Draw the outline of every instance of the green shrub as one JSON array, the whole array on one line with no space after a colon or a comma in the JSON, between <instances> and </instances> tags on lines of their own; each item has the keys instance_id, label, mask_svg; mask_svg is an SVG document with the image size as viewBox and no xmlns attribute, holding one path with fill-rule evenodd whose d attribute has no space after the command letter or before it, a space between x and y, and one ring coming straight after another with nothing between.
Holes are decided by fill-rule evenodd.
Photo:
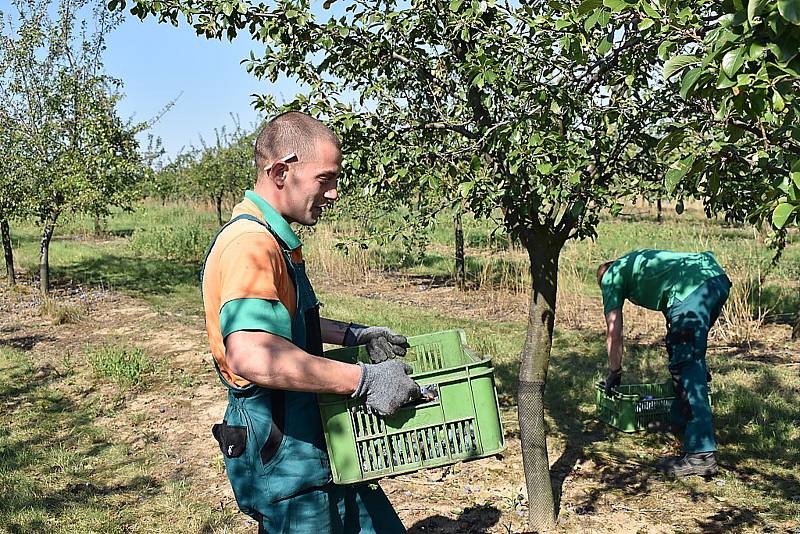
<instances>
[{"instance_id":1,"label":"green shrub","mask_svg":"<svg viewBox=\"0 0 800 534\"><path fill-rule=\"evenodd\" d=\"M206 227L198 221L189 220L170 226L160 226L148 228L137 228L131 237L130 244L132 251L138 255L176 261L199 262L203 260L205 252L215 231Z\"/></svg>"},{"instance_id":2,"label":"green shrub","mask_svg":"<svg viewBox=\"0 0 800 534\"><path fill-rule=\"evenodd\" d=\"M87 346L84 351L87 361L97 375L107 378L120 387L142 386L147 385L155 375L156 367L154 363L143 349L134 347L123 347L111 345L97 347Z\"/></svg>"}]
</instances>

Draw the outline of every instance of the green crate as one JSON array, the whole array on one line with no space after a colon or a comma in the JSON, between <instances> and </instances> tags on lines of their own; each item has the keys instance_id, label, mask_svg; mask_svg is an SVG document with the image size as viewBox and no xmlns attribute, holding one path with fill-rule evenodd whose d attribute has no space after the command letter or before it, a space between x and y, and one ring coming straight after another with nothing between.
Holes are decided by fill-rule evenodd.
<instances>
[{"instance_id":1,"label":"green crate","mask_svg":"<svg viewBox=\"0 0 800 534\"><path fill-rule=\"evenodd\" d=\"M672 381L664 383L636 384L619 385L615 389L619 394L612 397L606 396L603 382L597 382L596 387L596 413L598 419L623 432L633 432L645 430L649 422L658 421L668 423L669 414L672 402L675 398L675 393ZM711 392L709 388L709 403L711 403Z\"/></svg>"},{"instance_id":2,"label":"green crate","mask_svg":"<svg viewBox=\"0 0 800 534\"><path fill-rule=\"evenodd\" d=\"M334 483L340 484L355 483L492 455L506 449L499 414L499 408L494 383L494 371L489 358L481 358L465 348L466 339L463 330L451 330L408 338L409 348L403 360L413 368L412 378L422 386L434 384L438 387L439 399L404 407L390 417L367 414L362 401L340 395L320 394L318 398ZM365 346L358 346L326 351L326 357L347 362L369 362Z\"/></svg>"}]
</instances>

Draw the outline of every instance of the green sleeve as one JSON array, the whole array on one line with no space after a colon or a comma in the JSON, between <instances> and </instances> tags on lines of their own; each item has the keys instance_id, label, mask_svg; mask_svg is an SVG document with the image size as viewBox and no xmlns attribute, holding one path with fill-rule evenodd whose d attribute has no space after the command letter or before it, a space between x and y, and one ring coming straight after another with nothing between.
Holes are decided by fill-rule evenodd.
<instances>
[{"instance_id":1,"label":"green sleeve","mask_svg":"<svg viewBox=\"0 0 800 534\"><path fill-rule=\"evenodd\" d=\"M282 337L290 341L292 340L292 321L287 309L280 301L254 298L242 298L229 301L224 304L220 313L220 327L223 338L236 331L245 330L255 330L268 332Z\"/></svg>"},{"instance_id":2,"label":"green sleeve","mask_svg":"<svg viewBox=\"0 0 800 534\"><path fill-rule=\"evenodd\" d=\"M601 286L603 302L604 315L615 309L622 308L626 295L626 286L624 274L625 265L627 258L621 258L613 263L608 269L601 280Z\"/></svg>"}]
</instances>

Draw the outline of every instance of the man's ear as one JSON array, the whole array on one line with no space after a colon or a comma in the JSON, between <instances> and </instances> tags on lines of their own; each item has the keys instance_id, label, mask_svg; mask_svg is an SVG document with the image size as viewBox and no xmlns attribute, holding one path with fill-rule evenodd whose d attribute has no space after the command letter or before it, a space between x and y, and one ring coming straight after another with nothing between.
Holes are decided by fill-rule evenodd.
<instances>
[{"instance_id":1,"label":"man's ear","mask_svg":"<svg viewBox=\"0 0 800 534\"><path fill-rule=\"evenodd\" d=\"M283 187L286 179L286 175L288 171L288 166L285 162L281 161L276 161L269 170L269 178L279 187Z\"/></svg>"}]
</instances>

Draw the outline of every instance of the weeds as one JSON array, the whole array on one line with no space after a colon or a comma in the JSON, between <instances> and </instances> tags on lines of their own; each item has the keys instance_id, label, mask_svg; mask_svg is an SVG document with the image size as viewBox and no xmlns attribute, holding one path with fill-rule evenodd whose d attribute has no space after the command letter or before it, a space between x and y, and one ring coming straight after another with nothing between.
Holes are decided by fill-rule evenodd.
<instances>
[{"instance_id":1,"label":"weeds","mask_svg":"<svg viewBox=\"0 0 800 534\"><path fill-rule=\"evenodd\" d=\"M54 324L59 325L81 322L89 314L88 306L84 303L73 304L62 302L52 298L45 298L39 308L39 315L50 318Z\"/></svg>"},{"instance_id":2,"label":"weeds","mask_svg":"<svg viewBox=\"0 0 800 534\"><path fill-rule=\"evenodd\" d=\"M87 361L97 375L107 378L122 388L135 387L149 386L157 370L155 364L142 348L107 345L95 348L90 346L85 347L84 353Z\"/></svg>"}]
</instances>

